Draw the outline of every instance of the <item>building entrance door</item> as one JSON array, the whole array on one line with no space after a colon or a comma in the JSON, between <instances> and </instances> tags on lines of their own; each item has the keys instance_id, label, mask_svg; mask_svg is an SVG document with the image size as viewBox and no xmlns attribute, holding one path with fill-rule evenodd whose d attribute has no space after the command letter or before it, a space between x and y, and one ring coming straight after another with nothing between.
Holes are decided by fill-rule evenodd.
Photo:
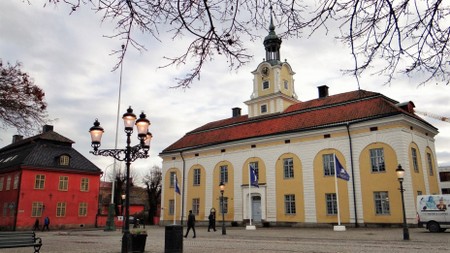
<instances>
[{"instance_id":1,"label":"building entrance door","mask_svg":"<svg viewBox=\"0 0 450 253\"><path fill-rule=\"evenodd\" d=\"M261 222L262 215L261 214L261 197L259 196L253 196L252 199L252 216L253 222Z\"/></svg>"}]
</instances>

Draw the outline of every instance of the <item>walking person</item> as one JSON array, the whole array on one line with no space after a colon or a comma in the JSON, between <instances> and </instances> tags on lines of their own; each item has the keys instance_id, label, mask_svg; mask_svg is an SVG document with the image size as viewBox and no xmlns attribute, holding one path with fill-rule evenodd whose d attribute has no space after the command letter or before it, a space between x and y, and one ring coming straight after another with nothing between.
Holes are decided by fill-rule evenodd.
<instances>
[{"instance_id":1,"label":"walking person","mask_svg":"<svg viewBox=\"0 0 450 253\"><path fill-rule=\"evenodd\" d=\"M209 222L208 227L208 232L210 232L210 229L213 229L214 233L216 230L216 221L215 212L211 211L208 217Z\"/></svg>"},{"instance_id":2,"label":"walking person","mask_svg":"<svg viewBox=\"0 0 450 253\"><path fill-rule=\"evenodd\" d=\"M39 230L39 220L37 217L36 219L32 230L34 231Z\"/></svg>"},{"instance_id":3,"label":"walking person","mask_svg":"<svg viewBox=\"0 0 450 253\"><path fill-rule=\"evenodd\" d=\"M50 220L48 216L46 217L45 217L44 221L44 225L42 229L43 232L46 228L49 232L49 228Z\"/></svg>"},{"instance_id":4,"label":"walking person","mask_svg":"<svg viewBox=\"0 0 450 253\"><path fill-rule=\"evenodd\" d=\"M193 232L194 233L193 238L196 238L195 223L195 216L192 212L192 210L190 210L189 213L188 217L187 226L188 226L187 231L184 237L186 238L188 235L191 228L192 228Z\"/></svg>"}]
</instances>

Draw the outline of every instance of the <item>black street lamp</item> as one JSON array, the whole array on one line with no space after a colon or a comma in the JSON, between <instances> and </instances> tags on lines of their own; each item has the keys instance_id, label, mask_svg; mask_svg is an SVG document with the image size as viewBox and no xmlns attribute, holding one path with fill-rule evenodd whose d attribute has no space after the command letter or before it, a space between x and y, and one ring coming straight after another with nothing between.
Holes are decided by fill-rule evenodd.
<instances>
[{"instance_id":1,"label":"black street lamp","mask_svg":"<svg viewBox=\"0 0 450 253\"><path fill-rule=\"evenodd\" d=\"M93 151L89 152L95 155L110 156L119 161L125 161L126 165L126 179L125 202L125 222L124 224L121 253L131 252L131 238L129 228L129 204L130 193L129 195L130 187L130 166L132 162L139 158L147 158L149 157L148 153L152 136L148 129L150 125L150 121L146 117L145 113L141 113L139 119L136 120L136 116L130 106L122 118L124 122L124 129L127 136L127 145L125 149L104 149L100 150L99 148L101 144L101 138L104 131L97 119L95 120L94 125L89 131L91 136ZM133 133L134 125L136 125L138 133L139 144L135 146L131 146L131 134Z\"/></svg>"},{"instance_id":2,"label":"black street lamp","mask_svg":"<svg viewBox=\"0 0 450 253\"><path fill-rule=\"evenodd\" d=\"M225 221L224 216L224 199L223 195L224 195L225 186L223 182L221 182L219 186L221 194L221 202L222 218L222 235L226 235Z\"/></svg>"},{"instance_id":3,"label":"black street lamp","mask_svg":"<svg viewBox=\"0 0 450 253\"><path fill-rule=\"evenodd\" d=\"M396 172L400 185L401 199L402 203L403 221L403 240L409 240L409 233L407 224L405 211L404 194L403 182L404 178L405 171L399 163L397 170L396 168Z\"/></svg>"}]
</instances>

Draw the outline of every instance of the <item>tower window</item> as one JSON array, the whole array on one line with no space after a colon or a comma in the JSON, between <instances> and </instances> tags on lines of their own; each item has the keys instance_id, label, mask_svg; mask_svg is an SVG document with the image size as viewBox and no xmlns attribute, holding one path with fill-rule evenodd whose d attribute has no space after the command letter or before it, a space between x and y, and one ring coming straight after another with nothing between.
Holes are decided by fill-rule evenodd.
<instances>
[{"instance_id":1,"label":"tower window","mask_svg":"<svg viewBox=\"0 0 450 253\"><path fill-rule=\"evenodd\" d=\"M267 105L261 105L261 113L267 113Z\"/></svg>"},{"instance_id":2,"label":"tower window","mask_svg":"<svg viewBox=\"0 0 450 253\"><path fill-rule=\"evenodd\" d=\"M270 87L269 82L270 81L264 81L263 84L263 90L268 89L269 89L269 85Z\"/></svg>"},{"instance_id":3,"label":"tower window","mask_svg":"<svg viewBox=\"0 0 450 253\"><path fill-rule=\"evenodd\" d=\"M284 89L288 90L289 88L289 82L286 80L284 80Z\"/></svg>"}]
</instances>

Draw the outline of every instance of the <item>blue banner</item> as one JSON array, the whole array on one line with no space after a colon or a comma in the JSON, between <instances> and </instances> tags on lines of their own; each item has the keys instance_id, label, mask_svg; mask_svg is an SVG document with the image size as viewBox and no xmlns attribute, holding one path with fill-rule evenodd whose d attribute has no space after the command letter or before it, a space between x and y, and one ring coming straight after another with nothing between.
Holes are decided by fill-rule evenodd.
<instances>
[{"instance_id":1,"label":"blue banner","mask_svg":"<svg viewBox=\"0 0 450 253\"><path fill-rule=\"evenodd\" d=\"M335 157L335 161L336 175L337 177L347 181L349 181L350 177L349 175L341 164L336 156Z\"/></svg>"},{"instance_id":2,"label":"blue banner","mask_svg":"<svg viewBox=\"0 0 450 253\"><path fill-rule=\"evenodd\" d=\"M259 188L257 175L256 174L256 170L254 166L255 165L251 163L250 166L250 182L251 186L257 187Z\"/></svg>"},{"instance_id":3,"label":"blue banner","mask_svg":"<svg viewBox=\"0 0 450 253\"><path fill-rule=\"evenodd\" d=\"M179 194L181 194L180 189L178 185L178 182L176 176L175 178L175 192Z\"/></svg>"}]
</instances>

